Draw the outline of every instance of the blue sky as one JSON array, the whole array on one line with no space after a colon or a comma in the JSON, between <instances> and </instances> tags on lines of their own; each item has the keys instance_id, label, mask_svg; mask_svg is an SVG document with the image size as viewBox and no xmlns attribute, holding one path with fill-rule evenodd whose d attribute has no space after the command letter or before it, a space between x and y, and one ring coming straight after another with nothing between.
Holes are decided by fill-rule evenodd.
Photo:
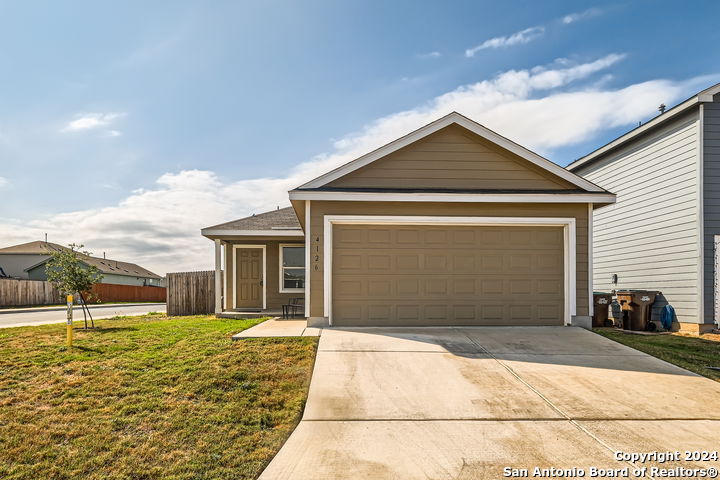
<instances>
[{"instance_id":1,"label":"blue sky","mask_svg":"<svg viewBox=\"0 0 720 480\"><path fill-rule=\"evenodd\" d=\"M83 242L92 250L163 271L209 266L210 243L198 236L198 228L287 203L283 192L304 180L455 109L563 165L653 116L661 102L671 105L720 80L720 44L720 33L715 24L720 8L716 2L629 1L608 3L569 1L542 2L284 1L210 2L0 2L0 212L0 246L37 239L47 232L56 243Z\"/></svg>"}]
</instances>

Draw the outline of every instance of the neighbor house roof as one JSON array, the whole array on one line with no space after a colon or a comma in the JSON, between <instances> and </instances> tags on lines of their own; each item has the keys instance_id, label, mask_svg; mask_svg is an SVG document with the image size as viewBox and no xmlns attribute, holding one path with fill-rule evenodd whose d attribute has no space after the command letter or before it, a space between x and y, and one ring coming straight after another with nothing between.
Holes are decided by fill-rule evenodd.
<instances>
[{"instance_id":1,"label":"neighbor house roof","mask_svg":"<svg viewBox=\"0 0 720 480\"><path fill-rule=\"evenodd\" d=\"M67 248L54 243L41 241L34 241L30 242L3 248L0 248L0 254L44 254L48 255L54 251L59 251L65 248Z\"/></svg>"},{"instance_id":2,"label":"neighbor house roof","mask_svg":"<svg viewBox=\"0 0 720 480\"><path fill-rule=\"evenodd\" d=\"M124 262L96 257L81 255L81 258L84 263L97 267L104 274L112 274L132 276L147 278L162 278L162 277L136 264L128 262ZM0 249L0 254L50 255L52 252L65 250L68 248L61 245L49 242L39 241L33 241ZM40 261L24 270L28 271L47 262L50 258L44 258Z\"/></svg>"},{"instance_id":3,"label":"neighbor house roof","mask_svg":"<svg viewBox=\"0 0 720 480\"><path fill-rule=\"evenodd\" d=\"M128 262L124 262L108 259L87 256L83 257L83 261L88 264L97 267L103 274L112 274L134 276L146 278L162 278L162 277L136 264Z\"/></svg>"},{"instance_id":4,"label":"neighbor house roof","mask_svg":"<svg viewBox=\"0 0 720 480\"><path fill-rule=\"evenodd\" d=\"M301 227L296 215L292 207L285 207L287 208L278 209L253 215L225 223L204 228L200 232L205 236L212 235L245 235L268 236L294 236L303 235Z\"/></svg>"},{"instance_id":5,"label":"neighbor house roof","mask_svg":"<svg viewBox=\"0 0 720 480\"><path fill-rule=\"evenodd\" d=\"M136 264L128 262L124 262L96 257L81 255L81 261L91 266L95 266L102 274L111 274L149 278L162 278L162 277ZM46 258L26 269L28 271L46 263L50 258Z\"/></svg>"},{"instance_id":6,"label":"neighbor house roof","mask_svg":"<svg viewBox=\"0 0 720 480\"><path fill-rule=\"evenodd\" d=\"M641 135L649 132L664 124L670 120L702 103L713 102L714 96L720 92L720 83L718 83L700 92L645 123L620 136L614 140L573 162L566 167L569 171L574 171L582 166L590 163L612 150L619 148L627 142Z\"/></svg>"}]
</instances>

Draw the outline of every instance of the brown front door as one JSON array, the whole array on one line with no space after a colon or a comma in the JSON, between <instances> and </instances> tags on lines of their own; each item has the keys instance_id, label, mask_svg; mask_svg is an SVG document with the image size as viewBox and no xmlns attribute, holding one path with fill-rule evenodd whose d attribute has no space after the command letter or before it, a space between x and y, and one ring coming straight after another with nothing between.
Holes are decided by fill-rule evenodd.
<instances>
[{"instance_id":1,"label":"brown front door","mask_svg":"<svg viewBox=\"0 0 720 480\"><path fill-rule=\"evenodd\" d=\"M262 309L263 305L263 250L259 248L238 248L236 251L236 284L235 309Z\"/></svg>"}]
</instances>

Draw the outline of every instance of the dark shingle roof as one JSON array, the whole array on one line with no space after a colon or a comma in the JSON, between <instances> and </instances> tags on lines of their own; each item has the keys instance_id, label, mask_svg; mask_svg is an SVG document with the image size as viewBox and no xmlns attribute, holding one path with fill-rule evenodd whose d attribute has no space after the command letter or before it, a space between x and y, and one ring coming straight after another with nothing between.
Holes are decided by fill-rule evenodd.
<instances>
[{"instance_id":1,"label":"dark shingle roof","mask_svg":"<svg viewBox=\"0 0 720 480\"><path fill-rule=\"evenodd\" d=\"M300 230L301 226L292 207L288 207L280 209L274 210L258 214L210 227L206 227L207 229L230 230L290 230L295 229Z\"/></svg>"},{"instance_id":2,"label":"dark shingle roof","mask_svg":"<svg viewBox=\"0 0 720 480\"><path fill-rule=\"evenodd\" d=\"M133 276L148 278L161 278L160 276L136 264L132 263L94 257L83 256L82 259L85 263L95 266L104 274L113 274Z\"/></svg>"},{"instance_id":3,"label":"dark shingle roof","mask_svg":"<svg viewBox=\"0 0 720 480\"><path fill-rule=\"evenodd\" d=\"M43 254L48 255L54 251L59 251L65 248L65 247L54 243L41 241L35 241L3 248L0 248L0 254Z\"/></svg>"},{"instance_id":4,"label":"dark shingle roof","mask_svg":"<svg viewBox=\"0 0 720 480\"><path fill-rule=\"evenodd\" d=\"M94 265L104 274L113 274L135 276L146 278L162 278L162 277L134 263L125 262L89 256L80 255L82 260L89 265ZM54 243L39 241L34 241L23 244L16 245L0 249L0 254L12 254L49 255L54 251L60 251L68 248ZM47 258L26 269L29 270L46 262Z\"/></svg>"}]
</instances>

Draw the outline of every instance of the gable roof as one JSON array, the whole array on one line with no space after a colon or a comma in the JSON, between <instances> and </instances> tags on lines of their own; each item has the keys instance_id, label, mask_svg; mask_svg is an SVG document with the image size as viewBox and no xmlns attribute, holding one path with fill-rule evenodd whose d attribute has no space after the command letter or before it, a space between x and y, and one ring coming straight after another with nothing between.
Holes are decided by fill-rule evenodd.
<instances>
[{"instance_id":1,"label":"gable roof","mask_svg":"<svg viewBox=\"0 0 720 480\"><path fill-rule=\"evenodd\" d=\"M83 262L89 265L95 265L103 274L114 274L130 276L137 276L147 278L162 278L162 277L136 264L101 258L83 255L81 253L80 257ZM50 255L53 252L69 249L61 245L49 242L39 241L33 241L0 249L0 254ZM50 258L43 258L42 260L25 269L26 272L47 262Z\"/></svg>"},{"instance_id":2,"label":"gable roof","mask_svg":"<svg viewBox=\"0 0 720 480\"><path fill-rule=\"evenodd\" d=\"M80 256L81 261L88 265L97 267L100 272L104 274L112 274L128 276L132 276L146 278L155 278L160 279L162 277L136 264L128 262L123 262L114 260L82 255ZM25 269L25 271L29 271L48 262L50 258L45 258L39 262Z\"/></svg>"},{"instance_id":3,"label":"gable roof","mask_svg":"<svg viewBox=\"0 0 720 480\"><path fill-rule=\"evenodd\" d=\"M305 190L321 189L329 183L413 143L450 125L456 124L497 145L576 186L584 192L607 193L604 189L592 183L535 153L456 112L453 112L392 142L314 179L296 188L293 192Z\"/></svg>"},{"instance_id":4,"label":"gable roof","mask_svg":"<svg viewBox=\"0 0 720 480\"><path fill-rule=\"evenodd\" d=\"M701 103L713 102L714 96L720 93L720 82L700 92L666 111L647 122L635 128L573 162L566 167L570 171L574 171L582 166L590 163L610 151L620 147L629 141L638 136L648 132L662 125L669 120L695 107Z\"/></svg>"},{"instance_id":5,"label":"gable roof","mask_svg":"<svg viewBox=\"0 0 720 480\"><path fill-rule=\"evenodd\" d=\"M285 208L273 210L253 215L232 221L204 228L200 231L203 236L215 235L247 235L270 236L299 236L303 235L301 227L293 207L285 207Z\"/></svg>"},{"instance_id":6,"label":"gable roof","mask_svg":"<svg viewBox=\"0 0 720 480\"><path fill-rule=\"evenodd\" d=\"M54 251L59 251L67 248L55 243L40 241L34 241L3 248L0 248L0 254L39 254L48 255Z\"/></svg>"}]
</instances>

